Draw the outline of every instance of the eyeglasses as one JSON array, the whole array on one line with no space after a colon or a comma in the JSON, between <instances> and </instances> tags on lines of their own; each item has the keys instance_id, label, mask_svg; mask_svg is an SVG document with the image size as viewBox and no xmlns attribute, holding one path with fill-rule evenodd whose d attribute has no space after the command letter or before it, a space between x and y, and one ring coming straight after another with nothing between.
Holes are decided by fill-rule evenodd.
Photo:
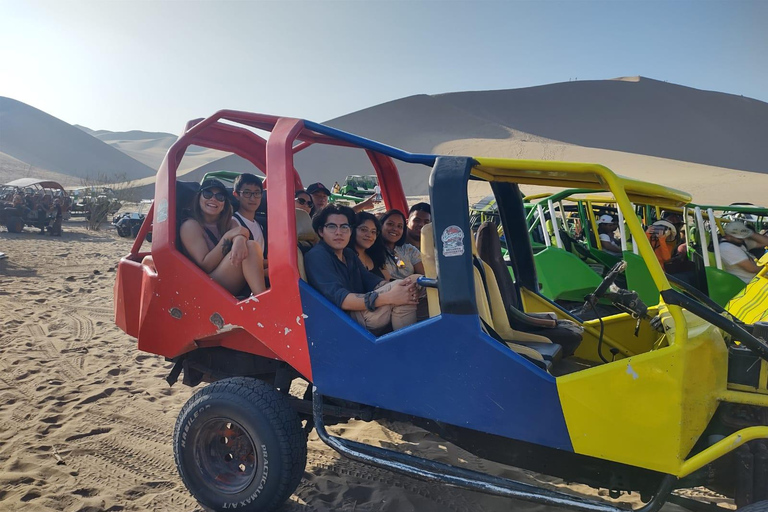
<instances>
[{"instance_id":1,"label":"eyeglasses","mask_svg":"<svg viewBox=\"0 0 768 512\"><path fill-rule=\"evenodd\" d=\"M262 191L256 190L258 191L249 191L245 190L247 191L242 191L238 194L247 199L254 197L258 198L262 197Z\"/></svg>"},{"instance_id":2,"label":"eyeglasses","mask_svg":"<svg viewBox=\"0 0 768 512\"><path fill-rule=\"evenodd\" d=\"M299 204L303 206L306 205L311 208L315 205L313 203L311 200L307 200L303 198L296 198L296 200Z\"/></svg>"},{"instance_id":3,"label":"eyeglasses","mask_svg":"<svg viewBox=\"0 0 768 512\"><path fill-rule=\"evenodd\" d=\"M348 233L351 228L349 224L344 224L338 225L334 223L329 223L322 226L327 230L332 233L339 231L343 233Z\"/></svg>"},{"instance_id":4,"label":"eyeglasses","mask_svg":"<svg viewBox=\"0 0 768 512\"><path fill-rule=\"evenodd\" d=\"M213 193L210 189L202 190L202 195L204 199L208 200L212 198L220 202L226 201L227 197L223 192Z\"/></svg>"},{"instance_id":5,"label":"eyeglasses","mask_svg":"<svg viewBox=\"0 0 768 512\"><path fill-rule=\"evenodd\" d=\"M367 227L358 227L357 230L361 233L366 235L370 234L375 237L377 236L378 232L376 229L371 229Z\"/></svg>"}]
</instances>

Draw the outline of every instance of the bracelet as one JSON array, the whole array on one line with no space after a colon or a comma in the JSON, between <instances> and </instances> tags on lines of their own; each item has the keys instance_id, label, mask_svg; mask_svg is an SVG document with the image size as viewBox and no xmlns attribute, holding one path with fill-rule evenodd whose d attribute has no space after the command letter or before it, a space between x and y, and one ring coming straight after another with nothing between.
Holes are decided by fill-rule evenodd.
<instances>
[{"instance_id":1,"label":"bracelet","mask_svg":"<svg viewBox=\"0 0 768 512\"><path fill-rule=\"evenodd\" d=\"M377 291L372 291L364 294L364 303L367 310L371 311L375 311L376 308L375 303L379 295Z\"/></svg>"}]
</instances>

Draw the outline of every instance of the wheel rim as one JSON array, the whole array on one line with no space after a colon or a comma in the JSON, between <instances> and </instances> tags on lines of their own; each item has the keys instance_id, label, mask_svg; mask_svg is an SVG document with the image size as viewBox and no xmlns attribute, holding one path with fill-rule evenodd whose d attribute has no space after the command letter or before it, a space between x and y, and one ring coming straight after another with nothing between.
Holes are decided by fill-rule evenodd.
<instances>
[{"instance_id":1,"label":"wheel rim","mask_svg":"<svg viewBox=\"0 0 768 512\"><path fill-rule=\"evenodd\" d=\"M203 480L216 488L220 492L230 494L237 494L247 488L253 481L257 472L259 463L253 440L246 430L238 423L229 419L221 418L214 418L207 421L200 430L195 444L194 455Z\"/></svg>"}]
</instances>

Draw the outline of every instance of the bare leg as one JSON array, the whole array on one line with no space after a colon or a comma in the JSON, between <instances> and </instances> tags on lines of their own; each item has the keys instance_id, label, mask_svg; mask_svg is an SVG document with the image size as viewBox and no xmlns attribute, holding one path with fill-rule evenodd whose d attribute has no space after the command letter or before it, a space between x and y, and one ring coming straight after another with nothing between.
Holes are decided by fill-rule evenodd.
<instances>
[{"instance_id":1,"label":"bare leg","mask_svg":"<svg viewBox=\"0 0 768 512\"><path fill-rule=\"evenodd\" d=\"M249 286L253 295L257 295L266 290L265 281L265 273L263 255L263 249L257 242L248 240L247 244L248 250L248 257L243 261L242 266L244 277Z\"/></svg>"},{"instance_id":2,"label":"bare leg","mask_svg":"<svg viewBox=\"0 0 768 512\"><path fill-rule=\"evenodd\" d=\"M241 265L233 265L228 255L223 259L216 269L209 273L211 277L234 295L241 291L247 282L253 294L256 295L264 291L266 288L264 280L263 257L262 249L256 241L247 241L248 255Z\"/></svg>"}]
</instances>

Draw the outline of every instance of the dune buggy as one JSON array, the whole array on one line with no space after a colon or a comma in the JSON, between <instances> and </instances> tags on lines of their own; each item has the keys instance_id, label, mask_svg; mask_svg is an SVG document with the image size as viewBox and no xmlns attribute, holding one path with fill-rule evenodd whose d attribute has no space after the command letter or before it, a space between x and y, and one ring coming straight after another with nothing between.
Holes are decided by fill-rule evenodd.
<instances>
[{"instance_id":1,"label":"dune buggy","mask_svg":"<svg viewBox=\"0 0 768 512\"><path fill-rule=\"evenodd\" d=\"M125 238L129 237L136 238L143 223L146 216L145 210L151 205L152 200L143 200L139 204L138 211L120 213L113 217L112 224L115 228L119 236ZM151 242L151 231L147 236L147 240Z\"/></svg>"},{"instance_id":2,"label":"dune buggy","mask_svg":"<svg viewBox=\"0 0 768 512\"><path fill-rule=\"evenodd\" d=\"M635 491L646 501L642 512L657 511L676 488L706 486L733 498L739 508L767 499L768 490L768 349L765 325L737 323L713 310L706 300L671 288L633 211L631 201L680 207L691 200L686 193L620 177L601 165L412 154L310 121L222 110L209 118L193 121L170 149L157 175L155 200L130 253L119 262L114 299L116 325L138 340L138 349L164 356L175 363L167 379L172 383L182 374L185 385L210 384L197 391L180 411L174 433L175 461L182 480L197 500L215 510L275 510L298 487L306 462L308 433L313 427L324 442L345 456L420 479L582 511L619 512L616 502L568 494L330 435L324 426L354 418L369 421L385 418L409 421L481 457L609 490L612 498ZM294 209L293 194L303 183L294 165L294 156L319 144L366 152L379 179L386 207L407 210L395 160L432 167L429 186L433 220L421 233L430 319L376 338L306 283L297 242L312 235L307 216ZM627 312L587 321L541 296L519 184L603 189L612 193L663 300L650 309L637 300L620 302ZM256 297L234 297L214 282L179 251L177 221L196 184L176 182L177 166L190 144L230 152L249 160L268 177L270 288ZM496 200L509 259L502 259L497 227L490 222L479 228L477 244L470 234L467 180L488 180ZM601 299L621 270L620 266L608 273L586 303ZM151 267L140 249L152 221ZM290 394L291 383L298 379L310 383L305 394ZM563 340L577 332L575 354L565 353ZM271 132L267 141L253 130ZM562 332L566 323L580 329Z\"/></svg>"},{"instance_id":3,"label":"dune buggy","mask_svg":"<svg viewBox=\"0 0 768 512\"><path fill-rule=\"evenodd\" d=\"M48 180L41 180L33 178L22 178L5 184L0 191L0 224L6 227L9 232L21 233L26 225L39 229L41 233L52 230L56 215L56 211L53 204L58 198L62 208L62 217L66 216L67 193L59 183ZM14 204L13 199L18 195L24 199L20 204Z\"/></svg>"}]
</instances>

